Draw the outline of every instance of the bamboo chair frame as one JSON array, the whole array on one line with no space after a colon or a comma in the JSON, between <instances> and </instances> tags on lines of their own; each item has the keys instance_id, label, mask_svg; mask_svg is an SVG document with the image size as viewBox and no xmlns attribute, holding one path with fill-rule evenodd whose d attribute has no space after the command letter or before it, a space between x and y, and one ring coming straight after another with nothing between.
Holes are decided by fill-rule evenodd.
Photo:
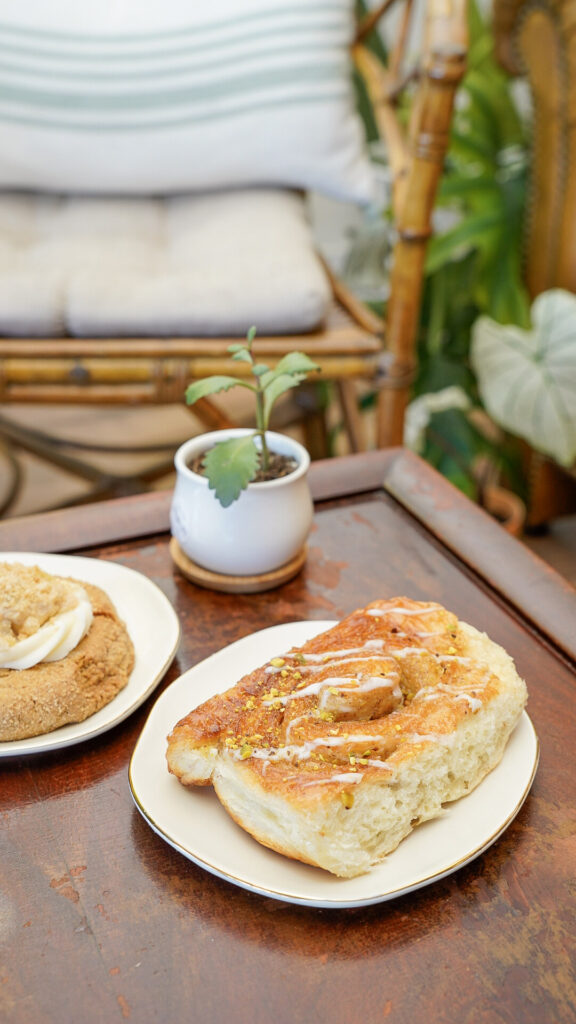
<instances>
[{"instance_id":1,"label":"bamboo chair frame","mask_svg":"<svg viewBox=\"0 0 576 1024\"><path fill-rule=\"evenodd\" d=\"M341 282L331 277L336 308L323 329L307 335L257 338L258 358L274 360L295 347L309 354L321 367L321 379L334 382L351 451L402 443L404 414L416 368L415 340L418 323L426 247L430 234L435 197L447 147L455 92L466 67L466 0L422 0L421 8L412 0L403 0L403 12L386 68L370 48L369 37L392 7L400 7L400 0L386 0L359 23L352 56L370 97L380 136L385 140L393 177L392 214L395 236L389 295L384 320L358 301ZM226 348L238 338L62 338L0 338L0 402L99 405L183 404L188 382L212 373L241 372L241 364L231 362ZM119 481L100 473L38 431L15 427L11 419L0 415L0 437L93 482L90 498L109 495L119 489ZM357 382L367 382L378 394L376 436L370 444L358 408ZM192 410L206 428L220 428L231 423L215 401L205 399ZM417 60L408 64L409 28L415 14L424 20L423 39ZM409 86L413 95L409 124L402 123L401 98ZM313 458L324 453L311 429L305 438ZM155 476L153 470L131 488L140 489ZM156 474L165 473L170 465L164 459Z\"/></svg>"},{"instance_id":2,"label":"bamboo chair frame","mask_svg":"<svg viewBox=\"0 0 576 1024\"><path fill-rule=\"evenodd\" d=\"M560 287L576 293L576 53L574 42L576 0L494 0L494 32L496 53L500 63L509 74L525 78L529 85L532 103L531 175L524 255L525 279L530 295L534 297L544 290ZM551 460L527 448L526 461L529 489L527 519L527 528L538 528L557 516L576 511L576 466L570 472L562 469Z\"/></svg>"}]
</instances>

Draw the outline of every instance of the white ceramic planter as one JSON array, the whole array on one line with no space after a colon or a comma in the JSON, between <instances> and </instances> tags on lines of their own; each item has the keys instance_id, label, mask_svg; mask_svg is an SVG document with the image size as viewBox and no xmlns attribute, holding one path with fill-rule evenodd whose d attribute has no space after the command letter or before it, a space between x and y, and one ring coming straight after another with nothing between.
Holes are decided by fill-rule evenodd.
<instances>
[{"instance_id":1,"label":"white ceramic planter","mask_svg":"<svg viewBox=\"0 0 576 1024\"><path fill-rule=\"evenodd\" d=\"M187 464L215 443L233 437L254 433L249 428L213 431L191 439L179 448L175 455L176 481L171 510L171 531L183 552L195 563L214 572L242 576L262 574L284 566L301 551L312 524L313 507L307 479L310 460L306 449L290 437L268 431L267 436L270 449L292 456L298 461L298 468L290 475L274 480L249 484L237 500L227 508L222 507L209 487L207 479L189 468Z\"/></svg>"}]
</instances>

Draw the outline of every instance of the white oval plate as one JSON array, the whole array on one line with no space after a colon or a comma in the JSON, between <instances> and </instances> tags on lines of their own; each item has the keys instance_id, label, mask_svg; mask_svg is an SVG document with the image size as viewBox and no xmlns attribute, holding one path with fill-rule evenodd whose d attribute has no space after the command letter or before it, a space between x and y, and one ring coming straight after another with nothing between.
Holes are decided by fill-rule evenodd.
<instances>
[{"instance_id":1,"label":"white oval plate","mask_svg":"<svg viewBox=\"0 0 576 1024\"><path fill-rule=\"evenodd\" d=\"M109 704L82 722L68 725L41 736L0 743L0 757L46 752L82 742L108 730L122 721L141 705L157 685L169 666L176 652L180 637L180 625L174 609L162 591L149 579L131 568L112 562L85 557L53 554L0 552L0 561L34 565L51 574L70 577L96 585L106 592L113 602L120 617L125 623L135 648L135 664L127 685Z\"/></svg>"},{"instance_id":2,"label":"white oval plate","mask_svg":"<svg viewBox=\"0 0 576 1024\"><path fill-rule=\"evenodd\" d=\"M178 721L207 698L230 687L247 672L331 626L334 622L310 621L274 626L246 637L221 650L182 675L157 699L138 741L130 764L130 783L135 804L154 831L185 856L208 871L243 888L286 902L329 908L356 907L380 902L419 888L449 874L471 861L495 842L515 817L528 793L538 764L538 741L529 717L524 712L499 765L470 795L450 805L442 816L418 827L385 861L367 874L353 879L340 879L323 870L298 863L264 848L232 821L210 787L186 788L168 773L166 762L166 737Z\"/></svg>"}]
</instances>

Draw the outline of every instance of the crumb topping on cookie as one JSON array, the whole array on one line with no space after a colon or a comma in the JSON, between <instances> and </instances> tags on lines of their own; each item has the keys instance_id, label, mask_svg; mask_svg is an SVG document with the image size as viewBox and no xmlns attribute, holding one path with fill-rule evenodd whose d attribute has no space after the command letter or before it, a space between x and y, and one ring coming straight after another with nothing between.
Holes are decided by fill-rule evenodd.
<instances>
[{"instance_id":1,"label":"crumb topping on cookie","mask_svg":"<svg viewBox=\"0 0 576 1024\"><path fill-rule=\"evenodd\" d=\"M43 661L59 660L78 644L90 627L92 619L92 608L85 590L75 581L47 574L37 566L26 566L19 563L0 563L0 666L5 668L24 669Z\"/></svg>"}]
</instances>

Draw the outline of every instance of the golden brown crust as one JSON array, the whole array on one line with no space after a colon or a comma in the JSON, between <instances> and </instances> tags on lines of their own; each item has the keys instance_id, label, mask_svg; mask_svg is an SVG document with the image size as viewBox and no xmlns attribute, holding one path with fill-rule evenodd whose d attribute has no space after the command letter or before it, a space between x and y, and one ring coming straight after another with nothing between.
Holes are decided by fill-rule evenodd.
<instances>
[{"instance_id":1,"label":"golden brown crust","mask_svg":"<svg viewBox=\"0 0 576 1024\"><path fill-rule=\"evenodd\" d=\"M440 814L443 802L459 798L475 786L497 764L526 700L526 690L507 654L485 637L436 603L397 598L373 602L328 631L247 675L235 686L203 703L178 723L168 738L167 766L184 784L205 785L211 782L230 815L264 845L287 855L347 876L359 873L394 849L417 822Z\"/></svg>"},{"instance_id":2,"label":"golden brown crust","mask_svg":"<svg viewBox=\"0 0 576 1024\"><path fill-rule=\"evenodd\" d=\"M0 669L0 742L23 739L47 733L67 724L83 721L109 703L127 683L134 664L133 646L125 626L119 618L112 602L104 591L93 585L76 580L88 594L93 610L93 621L87 634L73 651L59 661L39 664L29 669Z\"/></svg>"},{"instance_id":3,"label":"golden brown crust","mask_svg":"<svg viewBox=\"0 0 576 1024\"><path fill-rule=\"evenodd\" d=\"M469 693L472 700L489 698L491 688L490 680L473 675L467 665L465 677L458 659L463 643L455 616L438 605L401 598L373 603L295 650L252 672L227 692L211 698L177 724L168 742L171 749L182 739L189 745L214 745L246 756L254 773L266 773L268 787L274 783L293 790L293 779L286 776L286 754L274 759L251 759L248 749L299 750L313 742L311 755L287 759L297 761L299 772L321 779L335 770L355 773L358 769L350 757L362 758L367 751L397 763L409 755L408 735L421 735L423 723L427 732L449 733L460 719L471 711L466 699L455 701L451 688L456 686L459 693ZM414 699L421 690L435 688L436 696L433 712L428 701ZM351 653L322 661L332 651ZM306 797L314 796L310 786Z\"/></svg>"}]
</instances>

